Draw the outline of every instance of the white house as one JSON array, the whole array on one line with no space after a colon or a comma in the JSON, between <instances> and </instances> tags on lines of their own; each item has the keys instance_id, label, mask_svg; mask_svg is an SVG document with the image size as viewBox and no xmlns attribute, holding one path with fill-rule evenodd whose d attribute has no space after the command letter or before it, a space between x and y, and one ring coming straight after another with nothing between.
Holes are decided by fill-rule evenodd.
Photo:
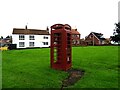
<instances>
[{"instance_id":1,"label":"white house","mask_svg":"<svg viewBox=\"0 0 120 90\"><path fill-rule=\"evenodd\" d=\"M25 29L21 28L13 28L12 37L12 42L13 44L17 44L17 48L26 48L41 47L50 47L50 36L48 27L47 30L43 30L33 29L28 29L26 25Z\"/></svg>"}]
</instances>

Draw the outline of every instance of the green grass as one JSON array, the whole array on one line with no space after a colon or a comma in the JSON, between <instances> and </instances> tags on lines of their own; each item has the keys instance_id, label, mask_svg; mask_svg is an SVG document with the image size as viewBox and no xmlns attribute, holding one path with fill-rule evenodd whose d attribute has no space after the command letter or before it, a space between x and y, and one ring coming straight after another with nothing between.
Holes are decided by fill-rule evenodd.
<instances>
[{"instance_id":1,"label":"green grass","mask_svg":"<svg viewBox=\"0 0 120 90\"><path fill-rule=\"evenodd\" d=\"M19 50L3 51L2 56L3 54L2 65L2 80L3 80L2 84L3 88L60 88L62 84L62 80L66 78L69 75L63 71L55 70L50 68L50 50L49 48L45 48L43 49L35 49ZM76 68L85 70L85 74L75 85L67 87L70 88L118 88L118 47L116 46L98 46L92 47L94 46L90 46L88 47L73 47L72 52L72 60L73 68Z\"/></svg>"},{"instance_id":2,"label":"green grass","mask_svg":"<svg viewBox=\"0 0 120 90\"><path fill-rule=\"evenodd\" d=\"M99 46L97 47L89 47L77 48L77 47L73 49L73 62L74 68L80 68L84 70L85 70L85 76L77 83L73 86L71 87L75 87L90 88L113 88L118 87L118 47L110 46L112 47L103 46L99 47Z\"/></svg>"}]
</instances>

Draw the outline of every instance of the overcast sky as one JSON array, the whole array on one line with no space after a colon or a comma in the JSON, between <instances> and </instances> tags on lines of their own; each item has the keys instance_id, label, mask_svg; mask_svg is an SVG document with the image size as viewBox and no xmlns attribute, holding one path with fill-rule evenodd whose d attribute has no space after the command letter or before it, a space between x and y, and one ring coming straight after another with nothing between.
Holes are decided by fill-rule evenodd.
<instances>
[{"instance_id":1,"label":"overcast sky","mask_svg":"<svg viewBox=\"0 0 120 90\"><path fill-rule=\"evenodd\" d=\"M76 27L81 34L81 38L83 38L89 34L91 32L98 32L103 33L105 38L109 38L112 34L113 36L113 30L115 27L114 23L118 22L118 1L120 0L0 0L0 37L1 35L5 37L8 35L12 35L12 32L13 28L25 28L25 26L28 22L28 28L41 29L46 29L47 25L49 28L51 25L59 23L64 24L68 24L72 26L72 28L75 28Z\"/></svg>"}]
</instances>

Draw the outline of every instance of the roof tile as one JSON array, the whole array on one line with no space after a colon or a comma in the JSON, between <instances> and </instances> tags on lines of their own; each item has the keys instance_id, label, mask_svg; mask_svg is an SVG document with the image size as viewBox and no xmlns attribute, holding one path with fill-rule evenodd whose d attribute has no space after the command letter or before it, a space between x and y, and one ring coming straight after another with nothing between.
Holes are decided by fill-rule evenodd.
<instances>
[{"instance_id":1,"label":"roof tile","mask_svg":"<svg viewBox=\"0 0 120 90\"><path fill-rule=\"evenodd\" d=\"M40 35L49 35L49 31L48 30L44 30L34 29L27 29L17 28L13 28L13 30L12 34L25 34L29 35L27 34Z\"/></svg>"}]
</instances>

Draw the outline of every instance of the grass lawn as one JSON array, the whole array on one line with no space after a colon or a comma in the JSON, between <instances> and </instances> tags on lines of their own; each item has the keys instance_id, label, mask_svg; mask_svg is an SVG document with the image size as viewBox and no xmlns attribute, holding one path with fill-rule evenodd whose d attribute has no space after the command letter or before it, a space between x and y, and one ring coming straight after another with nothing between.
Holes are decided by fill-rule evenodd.
<instances>
[{"instance_id":1,"label":"grass lawn","mask_svg":"<svg viewBox=\"0 0 120 90\"><path fill-rule=\"evenodd\" d=\"M66 72L57 70L54 70L50 68L50 49L48 48L40 49L33 49L19 50L15 50L3 51L2 54L2 87L5 88L60 88L62 84L62 80L64 80L68 75ZM83 77L76 83L72 86L67 87L70 88L118 88L118 47L116 46L90 46L86 47L73 47L72 52L72 60L73 68L81 69L85 70L85 73Z\"/></svg>"}]
</instances>

